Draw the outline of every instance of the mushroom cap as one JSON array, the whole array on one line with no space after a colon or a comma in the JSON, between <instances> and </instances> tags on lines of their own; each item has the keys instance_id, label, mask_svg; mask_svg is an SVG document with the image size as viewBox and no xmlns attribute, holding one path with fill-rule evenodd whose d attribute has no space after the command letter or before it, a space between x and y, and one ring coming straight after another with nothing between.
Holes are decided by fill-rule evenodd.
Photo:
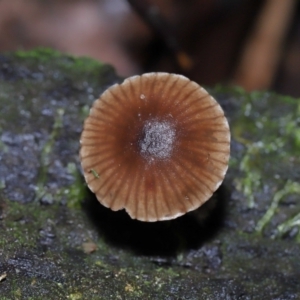
<instances>
[{"instance_id":1,"label":"mushroom cap","mask_svg":"<svg viewBox=\"0 0 300 300\"><path fill-rule=\"evenodd\" d=\"M124 208L131 218L143 221L156 221L173 219L199 207L209 199L222 182L227 171L230 152L230 133L228 123L221 107L211 95L204 89L196 83L181 75L165 73L147 73L140 76L135 76L128 78L121 84L115 84L108 89L95 101L85 122L80 141L81 145L80 155L82 167L85 179L90 190L95 193L100 203L116 211Z\"/></svg>"}]
</instances>

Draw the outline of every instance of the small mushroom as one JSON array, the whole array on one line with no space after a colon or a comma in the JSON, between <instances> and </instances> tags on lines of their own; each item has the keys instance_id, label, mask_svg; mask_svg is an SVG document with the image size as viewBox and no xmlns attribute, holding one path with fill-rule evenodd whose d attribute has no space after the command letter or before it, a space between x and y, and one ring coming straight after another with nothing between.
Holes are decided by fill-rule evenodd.
<instances>
[{"instance_id":1,"label":"small mushroom","mask_svg":"<svg viewBox=\"0 0 300 300\"><path fill-rule=\"evenodd\" d=\"M108 89L95 101L85 122L81 138L80 158L86 182L91 191L95 193L99 202L115 211L125 208L131 218L143 221L154 221L174 219L197 208L209 199L222 182L227 171L230 152L230 133L228 123L221 107L211 95L204 89L196 83L181 75L162 73L147 73L140 76L134 76L127 79L121 84L115 84Z\"/></svg>"}]
</instances>

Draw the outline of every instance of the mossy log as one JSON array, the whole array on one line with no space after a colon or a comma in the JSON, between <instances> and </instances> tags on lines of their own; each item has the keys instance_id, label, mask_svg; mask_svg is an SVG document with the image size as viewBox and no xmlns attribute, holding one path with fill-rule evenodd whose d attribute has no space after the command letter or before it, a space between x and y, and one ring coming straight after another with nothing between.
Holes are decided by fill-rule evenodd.
<instances>
[{"instance_id":1,"label":"mossy log","mask_svg":"<svg viewBox=\"0 0 300 300\"><path fill-rule=\"evenodd\" d=\"M300 299L300 229L300 100L267 92L256 92L249 94L238 88L216 87L210 90L222 106L229 120L232 136L230 166L225 181L210 201L196 211L171 221L148 223L131 220L125 212L113 212L101 206L85 185L79 165L79 138L84 120L94 99L109 86L123 80L115 74L113 67L85 58L76 58L45 49L0 55L0 296L1 300L10 299L233 299Z\"/></svg>"}]
</instances>

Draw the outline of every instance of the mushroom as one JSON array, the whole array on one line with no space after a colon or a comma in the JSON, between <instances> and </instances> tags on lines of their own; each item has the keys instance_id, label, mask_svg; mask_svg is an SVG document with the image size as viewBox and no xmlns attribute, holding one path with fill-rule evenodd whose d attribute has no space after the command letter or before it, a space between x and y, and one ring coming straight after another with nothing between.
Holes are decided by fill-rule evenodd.
<instances>
[{"instance_id":1,"label":"mushroom","mask_svg":"<svg viewBox=\"0 0 300 300\"><path fill-rule=\"evenodd\" d=\"M222 182L227 171L230 152L230 133L228 123L221 107L207 91L196 83L181 75L165 73L147 73L140 76L135 76L128 78L121 84L115 84L108 89L95 101L85 122L80 141L81 145L80 153L81 163L85 179L89 188L94 193L101 204L115 211L125 209L131 218L150 222L173 219L198 208L209 199Z\"/></svg>"}]
</instances>

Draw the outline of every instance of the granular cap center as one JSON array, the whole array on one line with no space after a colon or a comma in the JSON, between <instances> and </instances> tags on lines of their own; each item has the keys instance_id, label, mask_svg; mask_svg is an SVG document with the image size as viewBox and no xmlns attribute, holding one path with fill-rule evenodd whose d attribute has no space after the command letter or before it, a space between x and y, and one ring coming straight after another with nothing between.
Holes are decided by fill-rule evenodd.
<instances>
[{"instance_id":1,"label":"granular cap center","mask_svg":"<svg viewBox=\"0 0 300 300\"><path fill-rule=\"evenodd\" d=\"M174 143L176 132L175 128L170 122L164 121L150 120L145 123L142 133L141 137L139 140L139 145L141 153L146 159L150 158L165 159L170 157L174 147Z\"/></svg>"}]
</instances>

